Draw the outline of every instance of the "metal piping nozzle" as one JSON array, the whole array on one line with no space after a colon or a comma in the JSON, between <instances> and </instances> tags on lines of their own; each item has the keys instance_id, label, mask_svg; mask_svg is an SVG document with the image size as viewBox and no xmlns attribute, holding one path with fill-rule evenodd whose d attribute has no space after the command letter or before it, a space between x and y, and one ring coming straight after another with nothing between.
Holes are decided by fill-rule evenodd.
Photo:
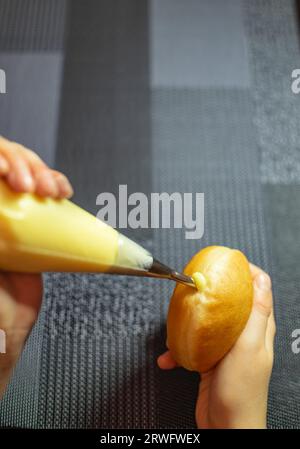
<instances>
[{"instance_id":1,"label":"metal piping nozzle","mask_svg":"<svg viewBox=\"0 0 300 449\"><path fill-rule=\"evenodd\" d=\"M173 280L176 282L196 288L195 284L192 278L182 273L180 273L172 269L155 259L153 259L153 263L150 269L148 270L150 274L156 277L163 278L165 278Z\"/></svg>"}]
</instances>

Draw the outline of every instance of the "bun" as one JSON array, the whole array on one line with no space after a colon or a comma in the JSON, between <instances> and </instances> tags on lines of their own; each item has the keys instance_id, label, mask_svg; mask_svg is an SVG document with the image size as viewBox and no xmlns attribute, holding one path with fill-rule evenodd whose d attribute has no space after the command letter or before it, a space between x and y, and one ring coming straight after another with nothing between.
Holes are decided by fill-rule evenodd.
<instances>
[{"instance_id":1,"label":"bun","mask_svg":"<svg viewBox=\"0 0 300 449\"><path fill-rule=\"evenodd\" d=\"M184 273L193 277L197 286L197 291L192 287L179 284L175 287L169 307L167 323L167 345L173 357L178 364L189 370L203 372L210 370L232 347L247 323L251 311L253 299L253 286L249 263L242 252L222 246L210 246L197 253L190 261L184 269Z\"/></svg>"}]
</instances>

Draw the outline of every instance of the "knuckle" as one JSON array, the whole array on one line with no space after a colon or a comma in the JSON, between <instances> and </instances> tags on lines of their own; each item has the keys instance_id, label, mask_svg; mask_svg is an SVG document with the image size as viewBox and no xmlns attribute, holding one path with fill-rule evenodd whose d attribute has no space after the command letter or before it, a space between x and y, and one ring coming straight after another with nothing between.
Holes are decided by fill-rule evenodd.
<instances>
[{"instance_id":1,"label":"knuckle","mask_svg":"<svg viewBox=\"0 0 300 449\"><path fill-rule=\"evenodd\" d=\"M265 272L264 271L264 275L266 279L266 281L269 285L270 289L272 289L272 280L269 274Z\"/></svg>"},{"instance_id":2,"label":"knuckle","mask_svg":"<svg viewBox=\"0 0 300 449\"><path fill-rule=\"evenodd\" d=\"M2 145L2 150L4 150L6 152L15 153L16 151L15 142L10 141L5 139Z\"/></svg>"},{"instance_id":3,"label":"knuckle","mask_svg":"<svg viewBox=\"0 0 300 449\"><path fill-rule=\"evenodd\" d=\"M23 156L26 151L26 149L22 144L15 142L14 143L14 148L17 153L19 153L20 156Z\"/></svg>"},{"instance_id":4,"label":"knuckle","mask_svg":"<svg viewBox=\"0 0 300 449\"><path fill-rule=\"evenodd\" d=\"M27 148L24 147L24 150L29 157L36 160L37 161L41 161L40 157L38 156L36 152L31 149Z\"/></svg>"},{"instance_id":5,"label":"knuckle","mask_svg":"<svg viewBox=\"0 0 300 449\"><path fill-rule=\"evenodd\" d=\"M39 155L33 150L27 148L25 149L28 160L38 168L39 170L43 169L48 168L47 164L43 161Z\"/></svg>"},{"instance_id":6,"label":"knuckle","mask_svg":"<svg viewBox=\"0 0 300 449\"><path fill-rule=\"evenodd\" d=\"M268 317L271 315L272 311L272 301L271 297L267 298L261 298L259 297L254 299L254 304L256 309L265 316Z\"/></svg>"}]
</instances>

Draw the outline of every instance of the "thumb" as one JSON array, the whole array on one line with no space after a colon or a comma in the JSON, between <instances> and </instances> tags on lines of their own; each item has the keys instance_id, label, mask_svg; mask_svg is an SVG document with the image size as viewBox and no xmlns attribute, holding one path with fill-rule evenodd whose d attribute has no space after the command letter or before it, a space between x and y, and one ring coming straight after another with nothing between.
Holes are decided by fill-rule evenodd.
<instances>
[{"instance_id":1,"label":"thumb","mask_svg":"<svg viewBox=\"0 0 300 449\"><path fill-rule=\"evenodd\" d=\"M166 351L166 352L160 355L157 360L157 363L160 368L164 370L169 370L174 368L178 366L176 362L173 358L170 352L171 351Z\"/></svg>"},{"instance_id":2,"label":"thumb","mask_svg":"<svg viewBox=\"0 0 300 449\"><path fill-rule=\"evenodd\" d=\"M268 321L272 311L272 297L271 280L269 276L261 270L254 278L253 283L254 291L252 311L246 326L240 337L241 340L247 341L247 344L252 346L258 347L264 344L265 340Z\"/></svg>"}]
</instances>

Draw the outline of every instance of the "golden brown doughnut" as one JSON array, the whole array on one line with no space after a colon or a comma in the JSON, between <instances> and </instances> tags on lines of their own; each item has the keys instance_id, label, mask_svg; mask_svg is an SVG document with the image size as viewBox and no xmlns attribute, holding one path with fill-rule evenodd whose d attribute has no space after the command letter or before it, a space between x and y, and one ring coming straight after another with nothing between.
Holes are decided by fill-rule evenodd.
<instances>
[{"instance_id":1,"label":"golden brown doughnut","mask_svg":"<svg viewBox=\"0 0 300 449\"><path fill-rule=\"evenodd\" d=\"M252 307L253 295L253 284L248 261L242 252L222 246L210 246L197 253L190 261L184 269L184 273L193 277L197 286L197 290L188 286L177 284L173 293L169 307L167 323L167 345L173 357L178 364L191 371L205 372L212 368L231 348L239 336L246 324Z\"/></svg>"}]
</instances>

